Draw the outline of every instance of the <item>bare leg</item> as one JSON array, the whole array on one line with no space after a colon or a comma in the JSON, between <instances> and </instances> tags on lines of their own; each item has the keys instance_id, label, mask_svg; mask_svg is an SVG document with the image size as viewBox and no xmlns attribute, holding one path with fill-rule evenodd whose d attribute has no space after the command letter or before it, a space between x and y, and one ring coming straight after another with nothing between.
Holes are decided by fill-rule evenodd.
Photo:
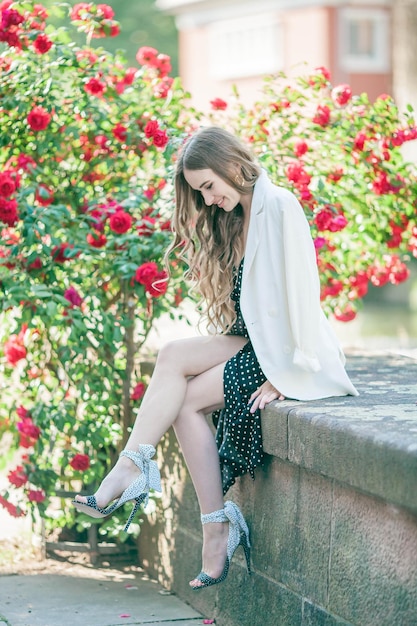
<instances>
[{"instance_id":1,"label":"bare leg","mask_svg":"<svg viewBox=\"0 0 417 626\"><path fill-rule=\"evenodd\" d=\"M213 434L206 419L205 414L224 406L223 381L224 362L196 377L189 382L183 405L177 419L173 425L178 440L189 470L197 495L202 513L206 514L223 508L223 495L218 452ZM215 579L220 575L225 565L228 535L228 523L208 523L203 526L203 540L202 570ZM189 582L193 586L202 585L199 581L195 579Z\"/></svg>"},{"instance_id":2,"label":"bare leg","mask_svg":"<svg viewBox=\"0 0 417 626\"><path fill-rule=\"evenodd\" d=\"M139 444L151 444L155 446L179 415L185 399L190 377L195 377L225 362L240 350L246 342L244 338L236 336L199 337L171 342L160 351L151 382L143 399L137 418L126 446L129 450L137 450ZM140 470L126 457L121 457L113 469L103 481L95 495L98 507L104 507L115 498L135 479ZM78 501L85 502L85 497L75 496Z\"/></svg>"}]
</instances>

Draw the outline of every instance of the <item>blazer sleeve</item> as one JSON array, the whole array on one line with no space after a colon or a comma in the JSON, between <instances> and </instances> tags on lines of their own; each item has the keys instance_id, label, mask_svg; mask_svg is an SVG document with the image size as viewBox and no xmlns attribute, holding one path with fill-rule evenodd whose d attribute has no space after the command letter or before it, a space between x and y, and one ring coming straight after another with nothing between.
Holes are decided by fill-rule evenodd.
<instances>
[{"instance_id":1,"label":"blazer sleeve","mask_svg":"<svg viewBox=\"0 0 417 626\"><path fill-rule=\"evenodd\" d=\"M320 285L315 251L308 222L304 212L296 197L289 191L283 190L284 195L283 210L283 242L286 288L289 319L295 347L293 355L293 363L305 370L314 372L319 371L321 367L317 352L318 330L320 326L321 307L320 302Z\"/></svg>"}]
</instances>

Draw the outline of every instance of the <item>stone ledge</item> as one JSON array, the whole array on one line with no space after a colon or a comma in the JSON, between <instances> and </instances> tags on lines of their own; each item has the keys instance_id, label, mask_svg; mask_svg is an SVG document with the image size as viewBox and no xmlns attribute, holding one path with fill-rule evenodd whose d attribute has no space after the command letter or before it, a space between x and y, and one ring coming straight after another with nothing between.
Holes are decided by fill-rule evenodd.
<instances>
[{"instance_id":1,"label":"stone ledge","mask_svg":"<svg viewBox=\"0 0 417 626\"><path fill-rule=\"evenodd\" d=\"M265 452L343 483L417 513L417 361L408 357L386 353L357 353L348 355L347 369L360 394L358 397L340 397L308 402L288 401L271 403L263 413L262 420L264 447Z\"/></svg>"}]
</instances>

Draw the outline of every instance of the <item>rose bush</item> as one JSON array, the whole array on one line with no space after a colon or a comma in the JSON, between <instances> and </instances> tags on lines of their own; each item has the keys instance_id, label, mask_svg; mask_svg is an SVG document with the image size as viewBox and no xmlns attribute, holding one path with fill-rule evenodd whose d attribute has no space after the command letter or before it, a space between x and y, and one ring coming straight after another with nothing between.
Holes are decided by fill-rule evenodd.
<instances>
[{"instance_id":1,"label":"rose bush","mask_svg":"<svg viewBox=\"0 0 417 626\"><path fill-rule=\"evenodd\" d=\"M12 433L20 454L8 476L11 488L0 497L0 504L16 517L36 508L45 517L51 496L58 492L92 488L108 470L126 437L147 384L143 366L144 347L153 324L164 312L174 315L185 292L181 265L173 259L169 281L162 260L170 239L172 157L182 139L203 116L191 109L179 80L170 78L170 59L152 48L141 48L137 55L138 67L128 67L121 52L114 56L102 48L92 50L91 39L117 35L120 29L111 6L84 2L64 9L73 27L86 34L86 46L75 46L68 27L50 24L47 10L38 3L0 1L0 37L4 50L0 56L0 228L0 284L2 296L0 343L3 348L0 373L4 388L0 402L0 431ZM236 93L229 101L213 97L211 121L229 128L248 141L275 182L293 190L304 207L312 229L321 277L323 308L341 320L352 320L368 286L402 282L408 275L407 261L417 255L416 168L402 158L401 145L417 138L412 112L400 115L391 97L383 95L371 104L365 95L353 96L349 85L332 86L327 70L319 68L309 76L290 81L284 76L267 78L261 98L251 107L244 106ZM74 510L63 502L59 510L48 508L51 526L74 524ZM122 510L101 526L116 535ZM65 16L62 4L52 9L54 20Z\"/></svg>"},{"instance_id":2,"label":"rose bush","mask_svg":"<svg viewBox=\"0 0 417 626\"><path fill-rule=\"evenodd\" d=\"M390 96L383 94L371 104L366 94L354 97L349 85L332 86L329 72L324 68L317 68L311 75L299 77L291 81L283 75L266 79L261 98L250 109L242 104L236 92L228 102L218 99L212 100L212 121L233 128L252 145L255 152L276 183L291 189L297 195L308 217L315 243L321 280L323 308L339 320L348 321L355 317L361 300L367 293L369 284L380 287L389 282L396 285L409 277L409 260L417 256L417 167L405 161L401 151L403 143L417 140L417 130L411 107L402 115Z\"/></svg>"},{"instance_id":3,"label":"rose bush","mask_svg":"<svg viewBox=\"0 0 417 626\"><path fill-rule=\"evenodd\" d=\"M5 1L0 3L0 39L4 48L0 58L1 137L0 142L0 282L2 301L0 338L3 349L1 375L7 386L0 403L0 428L15 433L15 443L21 452L17 465L9 474L10 488L0 501L15 516L35 507L45 516L51 495L97 483L112 463L129 430L148 380L140 368L146 339L156 319L165 313L175 314L183 292L182 267L173 262L169 281L163 259L170 237L172 151L194 113L187 109L187 97L178 80L171 79L169 58L152 48L138 50L138 67L128 67L120 52L115 57L101 48L92 50L89 43L93 37L116 36L120 30L109 5L87 3L51 9L54 19L69 16L70 26L86 34L86 46L74 46L68 27L50 25L47 10L38 3ZM53 525L72 524L74 512L63 502L61 511L54 512Z\"/></svg>"}]
</instances>

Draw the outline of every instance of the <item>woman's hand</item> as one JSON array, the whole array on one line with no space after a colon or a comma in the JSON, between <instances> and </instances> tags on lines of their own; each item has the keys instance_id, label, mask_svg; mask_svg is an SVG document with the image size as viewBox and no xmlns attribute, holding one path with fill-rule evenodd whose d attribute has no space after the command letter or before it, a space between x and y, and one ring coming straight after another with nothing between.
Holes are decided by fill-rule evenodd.
<instances>
[{"instance_id":1,"label":"woman's hand","mask_svg":"<svg viewBox=\"0 0 417 626\"><path fill-rule=\"evenodd\" d=\"M264 409L265 405L276 399L283 400L285 399L285 396L279 391L268 381L266 381L250 396L248 404L251 405L250 412L253 413L258 409Z\"/></svg>"}]
</instances>

